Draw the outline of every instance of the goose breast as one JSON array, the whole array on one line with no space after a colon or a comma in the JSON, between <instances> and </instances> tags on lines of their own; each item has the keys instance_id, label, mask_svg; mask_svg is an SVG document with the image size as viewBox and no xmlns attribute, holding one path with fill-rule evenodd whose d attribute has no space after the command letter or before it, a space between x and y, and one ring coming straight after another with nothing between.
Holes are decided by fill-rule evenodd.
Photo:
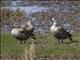
<instances>
[{"instance_id":1,"label":"goose breast","mask_svg":"<svg viewBox=\"0 0 80 60\"><path fill-rule=\"evenodd\" d=\"M26 37L25 33L22 33L23 29L17 28L13 29L12 28L11 34L15 37L20 38L24 37L25 38Z\"/></svg>"},{"instance_id":2,"label":"goose breast","mask_svg":"<svg viewBox=\"0 0 80 60\"><path fill-rule=\"evenodd\" d=\"M58 31L58 27L52 26L51 27L50 31L53 33L57 32Z\"/></svg>"}]
</instances>

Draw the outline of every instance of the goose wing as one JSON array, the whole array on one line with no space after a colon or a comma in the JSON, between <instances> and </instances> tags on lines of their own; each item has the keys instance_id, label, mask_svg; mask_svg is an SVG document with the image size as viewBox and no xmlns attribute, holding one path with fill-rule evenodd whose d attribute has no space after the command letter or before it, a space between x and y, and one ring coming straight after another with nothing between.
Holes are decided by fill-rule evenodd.
<instances>
[{"instance_id":1,"label":"goose wing","mask_svg":"<svg viewBox=\"0 0 80 60\"><path fill-rule=\"evenodd\" d=\"M58 28L62 35L63 34L67 36L68 34L68 36L72 36L72 34L70 33L62 27L60 27Z\"/></svg>"}]
</instances>

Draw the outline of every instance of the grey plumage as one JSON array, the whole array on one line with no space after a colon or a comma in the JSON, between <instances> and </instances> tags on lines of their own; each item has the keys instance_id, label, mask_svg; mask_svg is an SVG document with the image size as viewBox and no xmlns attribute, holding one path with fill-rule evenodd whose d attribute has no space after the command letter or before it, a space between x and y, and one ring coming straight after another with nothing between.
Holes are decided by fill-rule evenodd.
<instances>
[{"instance_id":1,"label":"grey plumage","mask_svg":"<svg viewBox=\"0 0 80 60\"><path fill-rule=\"evenodd\" d=\"M25 40L27 40L28 38L32 37L33 39L37 39L34 37L33 31L34 31L34 28L30 21L27 22L19 26L18 25L17 23L16 25L14 24L14 26L15 28L12 29L11 33L13 37L15 37L17 40L20 40L21 45L23 42L25 43ZM16 26L17 25L17 26Z\"/></svg>"},{"instance_id":2,"label":"grey plumage","mask_svg":"<svg viewBox=\"0 0 80 60\"><path fill-rule=\"evenodd\" d=\"M52 26L51 27L50 31L51 31L55 38L56 37L58 39L58 43L60 43L60 39L62 42L62 44L64 39L70 39L68 40L73 41L72 36L72 34L67 31L62 27L56 24L59 24L53 19L55 18L51 19L54 21Z\"/></svg>"}]
</instances>

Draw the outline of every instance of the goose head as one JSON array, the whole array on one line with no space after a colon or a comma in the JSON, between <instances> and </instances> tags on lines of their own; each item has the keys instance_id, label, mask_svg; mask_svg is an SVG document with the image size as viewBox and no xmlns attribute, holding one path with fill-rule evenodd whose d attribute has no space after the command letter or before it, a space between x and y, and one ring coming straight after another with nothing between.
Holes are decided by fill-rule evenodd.
<instances>
[{"instance_id":1,"label":"goose head","mask_svg":"<svg viewBox=\"0 0 80 60\"><path fill-rule=\"evenodd\" d=\"M31 25L31 21L27 21L29 22L25 22L25 23L20 25L21 28L24 29L25 29Z\"/></svg>"},{"instance_id":2,"label":"goose head","mask_svg":"<svg viewBox=\"0 0 80 60\"><path fill-rule=\"evenodd\" d=\"M30 20L26 22L22 25L21 26L22 29L26 30L30 31L29 30L33 29L33 26Z\"/></svg>"},{"instance_id":3,"label":"goose head","mask_svg":"<svg viewBox=\"0 0 80 60\"><path fill-rule=\"evenodd\" d=\"M26 28L32 25L31 22L32 21L27 21L29 22L24 22L26 23L21 26L25 28Z\"/></svg>"},{"instance_id":4,"label":"goose head","mask_svg":"<svg viewBox=\"0 0 80 60\"><path fill-rule=\"evenodd\" d=\"M56 22L55 18L50 19L53 21L53 25L56 26L57 26L57 20Z\"/></svg>"}]
</instances>

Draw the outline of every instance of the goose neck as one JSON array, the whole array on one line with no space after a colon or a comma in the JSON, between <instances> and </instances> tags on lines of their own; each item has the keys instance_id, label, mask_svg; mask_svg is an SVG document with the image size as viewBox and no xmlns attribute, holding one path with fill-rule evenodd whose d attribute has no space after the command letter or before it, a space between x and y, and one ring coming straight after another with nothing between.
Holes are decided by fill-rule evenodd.
<instances>
[{"instance_id":1,"label":"goose neck","mask_svg":"<svg viewBox=\"0 0 80 60\"><path fill-rule=\"evenodd\" d=\"M55 26L57 26L57 22L54 21L53 24Z\"/></svg>"}]
</instances>

